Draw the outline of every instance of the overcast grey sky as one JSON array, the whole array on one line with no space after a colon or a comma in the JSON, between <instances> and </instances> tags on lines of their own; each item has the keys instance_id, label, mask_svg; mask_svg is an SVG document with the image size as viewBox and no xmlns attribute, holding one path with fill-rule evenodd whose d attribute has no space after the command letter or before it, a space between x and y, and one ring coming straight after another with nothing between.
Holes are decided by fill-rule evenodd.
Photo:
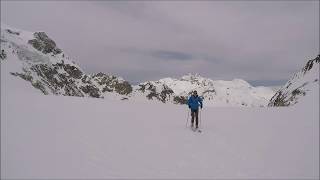
<instances>
[{"instance_id":1,"label":"overcast grey sky","mask_svg":"<svg viewBox=\"0 0 320 180\"><path fill-rule=\"evenodd\" d=\"M231 80L235 78L241 78L255 85L277 85L285 83L291 75L302 67L308 59L314 58L319 52L319 1L313 1L207 1L96 1L13 1L15 2L1 1L1 22L17 28L33 31L44 31L56 41L57 45L76 61L87 73L105 72L120 76L134 83L150 80L156 80L166 77L179 77L187 73L199 73L203 76L214 79Z\"/></svg>"}]
</instances>

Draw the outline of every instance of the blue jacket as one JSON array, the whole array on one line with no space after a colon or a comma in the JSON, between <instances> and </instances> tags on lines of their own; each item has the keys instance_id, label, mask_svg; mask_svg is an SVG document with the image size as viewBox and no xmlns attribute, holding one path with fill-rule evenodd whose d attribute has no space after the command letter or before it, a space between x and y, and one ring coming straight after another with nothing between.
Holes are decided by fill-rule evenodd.
<instances>
[{"instance_id":1,"label":"blue jacket","mask_svg":"<svg viewBox=\"0 0 320 180\"><path fill-rule=\"evenodd\" d=\"M191 108L193 110L197 110L199 107L200 105L202 109L203 104L202 102L202 98L198 96L193 96L192 94L188 100L188 104L189 108Z\"/></svg>"}]
</instances>

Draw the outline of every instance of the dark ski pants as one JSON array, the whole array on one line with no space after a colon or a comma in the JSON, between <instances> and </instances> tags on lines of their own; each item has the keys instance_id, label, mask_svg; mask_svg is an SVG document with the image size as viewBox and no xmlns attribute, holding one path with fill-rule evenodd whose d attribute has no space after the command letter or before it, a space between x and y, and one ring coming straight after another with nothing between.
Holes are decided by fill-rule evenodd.
<instances>
[{"instance_id":1,"label":"dark ski pants","mask_svg":"<svg viewBox=\"0 0 320 180\"><path fill-rule=\"evenodd\" d=\"M191 118L192 116L191 120L192 126L194 123L194 119L196 119L196 127L198 127L198 114L199 110L197 109L195 109L197 110L191 109Z\"/></svg>"}]
</instances>

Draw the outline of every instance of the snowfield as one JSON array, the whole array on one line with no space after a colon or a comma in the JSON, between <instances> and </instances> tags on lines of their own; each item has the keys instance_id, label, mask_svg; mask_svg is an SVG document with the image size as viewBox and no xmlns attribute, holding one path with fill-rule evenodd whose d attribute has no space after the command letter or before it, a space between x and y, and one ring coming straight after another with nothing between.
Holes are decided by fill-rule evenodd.
<instances>
[{"instance_id":1,"label":"snowfield","mask_svg":"<svg viewBox=\"0 0 320 180\"><path fill-rule=\"evenodd\" d=\"M28 82L9 74L9 67L1 66L1 178L11 178L15 179L26 178L34 179L57 178L164 178L231 178L235 179L244 178L265 179L294 178L298 179L319 178L319 90L317 89L308 94L295 106L283 108L247 108L207 107L204 101L204 108L201 112L201 118L202 133L193 132L185 126L188 115L187 107L183 106L153 102L139 102L49 95L45 96L40 91L28 85Z\"/></svg>"}]
</instances>

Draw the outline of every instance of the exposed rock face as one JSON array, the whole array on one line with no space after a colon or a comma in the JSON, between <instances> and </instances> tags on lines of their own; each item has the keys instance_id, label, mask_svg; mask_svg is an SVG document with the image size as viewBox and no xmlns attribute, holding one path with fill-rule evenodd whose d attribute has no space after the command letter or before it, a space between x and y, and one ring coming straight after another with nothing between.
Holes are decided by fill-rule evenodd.
<instances>
[{"instance_id":1,"label":"exposed rock face","mask_svg":"<svg viewBox=\"0 0 320 180\"><path fill-rule=\"evenodd\" d=\"M146 82L148 83L139 84L140 89L137 90L139 90L143 93L144 93L148 94L145 96L149 99L157 98L158 93L156 91L156 87L152 84L150 82Z\"/></svg>"},{"instance_id":2,"label":"exposed rock face","mask_svg":"<svg viewBox=\"0 0 320 180\"><path fill-rule=\"evenodd\" d=\"M56 54L58 54L62 52L62 50L56 47L56 43L51 39L47 36L45 32L35 32L34 35L35 39L29 40L28 43L30 44L36 49L44 53L45 54L51 53Z\"/></svg>"},{"instance_id":3,"label":"exposed rock face","mask_svg":"<svg viewBox=\"0 0 320 180\"><path fill-rule=\"evenodd\" d=\"M320 57L320 53L315 59L309 60L303 69L303 73L305 74L312 69L314 65L319 65Z\"/></svg>"},{"instance_id":4,"label":"exposed rock face","mask_svg":"<svg viewBox=\"0 0 320 180\"><path fill-rule=\"evenodd\" d=\"M161 100L159 101L165 102L169 99L170 99L173 94L174 94L173 90L168 87L167 85L163 85L163 87L158 98L159 99Z\"/></svg>"},{"instance_id":5,"label":"exposed rock face","mask_svg":"<svg viewBox=\"0 0 320 180\"><path fill-rule=\"evenodd\" d=\"M175 104L187 104L188 100L188 97L186 96L174 96L174 99L173 100Z\"/></svg>"},{"instance_id":6,"label":"exposed rock face","mask_svg":"<svg viewBox=\"0 0 320 180\"><path fill-rule=\"evenodd\" d=\"M110 92L114 92L123 95L129 95L132 91L132 86L128 82L118 78L114 76L110 76L102 73L97 74L92 76L84 74L81 70L70 64L59 63L55 64L39 64L33 65L29 68L25 68L23 73L12 73L12 75L18 76L25 80L30 81L33 86L41 90L45 94L50 94L85 97L86 96L97 98L101 98L106 91Z\"/></svg>"},{"instance_id":7,"label":"exposed rock face","mask_svg":"<svg viewBox=\"0 0 320 180\"><path fill-rule=\"evenodd\" d=\"M132 91L132 86L128 83L130 82L125 81L122 79L111 75L107 75L103 73L99 73L92 76L92 80L96 82L101 88L102 86L102 92L116 92L119 94L123 95L127 95L131 93Z\"/></svg>"},{"instance_id":8,"label":"exposed rock face","mask_svg":"<svg viewBox=\"0 0 320 180\"><path fill-rule=\"evenodd\" d=\"M210 100L214 99L214 98L217 94L214 88L209 88L211 89L207 89L202 93L202 97L204 97L206 99ZM227 94L228 96L228 93Z\"/></svg>"},{"instance_id":9,"label":"exposed rock face","mask_svg":"<svg viewBox=\"0 0 320 180\"><path fill-rule=\"evenodd\" d=\"M11 34L13 34L19 36L20 34L21 33L8 29L6 29L7 32Z\"/></svg>"},{"instance_id":10,"label":"exposed rock face","mask_svg":"<svg viewBox=\"0 0 320 180\"><path fill-rule=\"evenodd\" d=\"M58 63L57 62L58 67L60 68L64 68L62 69L67 72L70 76L71 77L76 79L80 79L81 78L83 74L81 70L80 70L76 67L69 64L64 64L66 65ZM57 67L57 66L53 66L56 67Z\"/></svg>"},{"instance_id":11,"label":"exposed rock face","mask_svg":"<svg viewBox=\"0 0 320 180\"><path fill-rule=\"evenodd\" d=\"M3 49L2 48L0 55L0 59L2 60L6 59L7 55Z\"/></svg>"},{"instance_id":12,"label":"exposed rock face","mask_svg":"<svg viewBox=\"0 0 320 180\"><path fill-rule=\"evenodd\" d=\"M301 71L297 72L285 85L285 86L278 90L272 98L269 103L268 106L288 106L296 104L300 98L304 96L310 91L310 87L315 85L319 86L319 66L320 56L319 54L316 58L308 61Z\"/></svg>"},{"instance_id":13,"label":"exposed rock face","mask_svg":"<svg viewBox=\"0 0 320 180\"><path fill-rule=\"evenodd\" d=\"M83 86L80 86L80 89L85 93L92 97L98 98L102 95L101 94L98 88L92 85L87 85Z\"/></svg>"},{"instance_id":14,"label":"exposed rock face","mask_svg":"<svg viewBox=\"0 0 320 180\"><path fill-rule=\"evenodd\" d=\"M170 100L174 94L173 90L167 86L168 85L163 84L157 88L152 82L148 82L140 84L139 85L138 91L140 91L146 95L146 97L150 100L158 100L164 103Z\"/></svg>"},{"instance_id":15,"label":"exposed rock face","mask_svg":"<svg viewBox=\"0 0 320 180\"><path fill-rule=\"evenodd\" d=\"M24 68L23 73L12 73L13 75L18 76L25 80L30 81L32 85L36 88L40 90L45 94L51 94L73 96L77 96L82 97L86 95L90 97L94 97L98 98L102 96L101 95L98 88L91 83L81 83L82 72L77 68L68 64L64 64L59 63L50 65L46 64L39 64L33 65L29 68Z\"/></svg>"},{"instance_id":16,"label":"exposed rock face","mask_svg":"<svg viewBox=\"0 0 320 180\"><path fill-rule=\"evenodd\" d=\"M39 90L46 95L48 95L48 93L46 89L42 83L40 81L36 80L34 82L32 75L31 77L30 73L11 73L12 75L17 76L27 81L31 82L32 86Z\"/></svg>"}]
</instances>

